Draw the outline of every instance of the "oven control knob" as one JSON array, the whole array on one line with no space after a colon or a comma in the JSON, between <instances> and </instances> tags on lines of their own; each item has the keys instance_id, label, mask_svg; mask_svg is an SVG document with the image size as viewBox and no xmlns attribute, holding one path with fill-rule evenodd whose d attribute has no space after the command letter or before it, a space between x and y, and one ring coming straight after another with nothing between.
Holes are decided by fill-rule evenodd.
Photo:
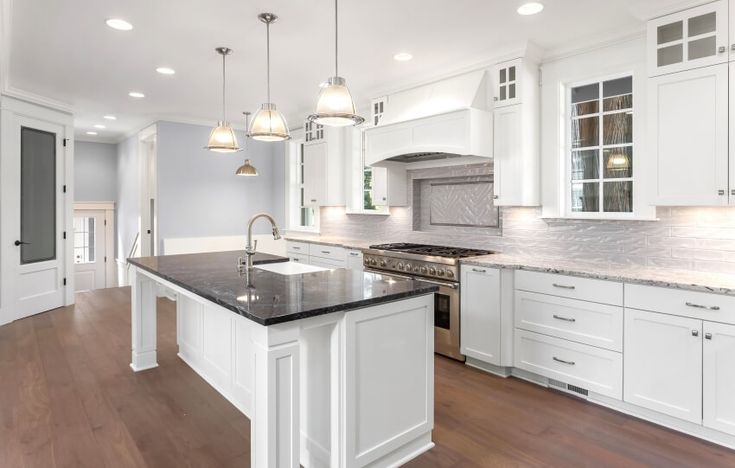
<instances>
[{"instance_id":1,"label":"oven control knob","mask_svg":"<svg viewBox=\"0 0 735 468\"><path fill-rule=\"evenodd\" d=\"M380 263L380 267L386 267L387 264L385 260L381 260Z\"/></svg>"},{"instance_id":2,"label":"oven control knob","mask_svg":"<svg viewBox=\"0 0 735 468\"><path fill-rule=\"evenodd\" d=\"M439 269L441 270L438 270L437 274L439 275L437 276L443 277L445 274L445 270Z\"/></svg>"},{"instance_id":3,"label":"oven control knob","mask_svg":"<svg viewBox=\"0 0 735 468\"><path fill-rule=\"evenodd\" d=\"M423 266L420 268L420 272L423 274L426 274L427 272L427 267Z\"/></svg>"},{"instance_id":4,"label":"oven control knob","mask_svg":"<svg viewBox=\"0 0 735 468\"><path fill-rule=\"evenodd\" d=\"M419 273L420 270L418 266L416 266L413 271L416 273Z\"/></svg>"},{"instance_id":5,"label":"oven control knob","mask_svg":"<svg viewBox=\"0 0 735 468\"><path fill-rule=\"evenodd\" d=\"M430 275L436 275L437 272L435 268L434 267L430 267L429 270L428 269Z\"/></svg>"},{"instance_id":6,"label":"oven control knob","mask_svg":"<svg viewBox=\"0 0 735 468\"><path fill-rule=\"evenodd\" d=\"M397 269L401 271L402 271L404 267L403 263L400 263L400 261L397 265Z\"/></svg>"},{"instance_id":7,"label":"oven control knob","mask_svg":"<svg viewBox=\"0 0 735 468\"><path fill-rule=\"evenodd\" d=\"M454 277L454 273L450 270L448 270L446 271L446 275L449 279L450 278Z\"/></svg>"},{"instance_id":8,"label":"oven control knob","mask_svg":"<svg viewBox=\"0 0 735 468\"><path fill-rule=\"evenodd\" d=\"M375 259L370 259L370 264L371 266L375 266L377 263Z\"/></svg>"}]
</instances>

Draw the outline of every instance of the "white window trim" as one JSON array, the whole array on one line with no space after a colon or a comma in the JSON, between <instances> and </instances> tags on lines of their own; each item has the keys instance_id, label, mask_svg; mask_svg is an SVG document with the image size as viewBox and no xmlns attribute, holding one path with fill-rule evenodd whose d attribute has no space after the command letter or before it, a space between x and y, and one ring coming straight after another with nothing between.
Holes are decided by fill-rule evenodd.
<instances>
[{"instance_id":1,"label":"white window trim","mask_svg":"<svg viewBox=\"0 0 735 468\"><path fill-rule=\"evenodd\" d=\"M298 152L300 147L305 143L304 130L300 129L291 132L292 138L285 143L285 157L286 161L285 182L286 189L285 206L287 224L286 231L320 234L320 228L319 209L315 207L314 212L315 221L314 226L306 227L300 225L300 217L298 179L299 175L297 166L298 162Z\"/></svg>"}]
</instances>

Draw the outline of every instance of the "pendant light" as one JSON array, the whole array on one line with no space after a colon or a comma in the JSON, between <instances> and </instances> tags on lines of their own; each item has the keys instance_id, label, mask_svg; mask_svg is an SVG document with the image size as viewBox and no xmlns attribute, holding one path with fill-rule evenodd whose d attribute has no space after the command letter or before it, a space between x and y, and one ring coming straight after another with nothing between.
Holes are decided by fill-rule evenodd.
<instances>
[{"instance_id":1,"label":"pendant light","mask_svg":"<svg viewBox=\"0 0 735 468\"><path fill-rule=\"evenodd\" d=\"M226 120L226 68L225 64L226 56L232 53L232 50L226 47L219 47L214 50L222 56L222 120L218 122L216 127L211 131L206 149L216 152L227 153L240 151L237 139L233 129Z\"/></svg>"},{"instance_id":2,"label":"pendant light","mask_svg":"<svg viewBox=\"0 0 735 468\"><path fill-rule=\"evenodd\" d=\"M250 159L245 159L244 164L236 170L235 175L240 176L258 176L257 170L251 163ZM249 125L250 112L244 112L246 123L246 129ZM247 149L247 134L245 140L245 149Z\"/></svg>"},{"instance_id":3,"label":"pendant light","mask_svg":"<svg viewBox=\"0 0 735 468\"><path fill-rule=\"evenodd\" d=\"M338 0L335 1L335 75L327 80L327 84L320 92L316 108L316 113L308 116L308 120L323 125L337 127L353 125L358 125L364 122L364 118L356 114L354 102L347 86L344 78L339 76L338 69Z\"/></svg>"},{"instance_id":4,"label":"pendant light","mask_svg":"<svg viewBox=\"0 0 735 468\"><path fill-rule=\"evenodd\" d=\"M258 15L260 21L266 24L267 54L267 100L256 113L249 128L248 135L255 140L271 142L277 141L281 141L289 139L290 135L287 123L282 114L277 110L276 105L271 102L270 89L270 25L276 21L278 17L274 14L270 13L262 13Z\"/></svg>"}]
</instances>

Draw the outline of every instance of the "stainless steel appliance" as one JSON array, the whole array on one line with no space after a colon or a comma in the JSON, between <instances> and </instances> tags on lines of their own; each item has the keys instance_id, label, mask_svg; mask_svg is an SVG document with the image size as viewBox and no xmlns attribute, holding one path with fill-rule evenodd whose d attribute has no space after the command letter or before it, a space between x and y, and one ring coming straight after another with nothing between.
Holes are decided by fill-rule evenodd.
<instances>
[{"instance_id":1,"label":"stainless steel appliance","mask_svg":"<svg viewBox=\"0 0 735 468\"><path fill-rule=\"evenodd\" d=\"M492 254L492 251L406 243L389 244L373 245L368 249L364 250L363 263L366 271L415 279L437 284L440 289L435 295L435 352L464 362L465 356L460 353L460 298L459 261L463 258Z\"/></svg>"}]
</instances>

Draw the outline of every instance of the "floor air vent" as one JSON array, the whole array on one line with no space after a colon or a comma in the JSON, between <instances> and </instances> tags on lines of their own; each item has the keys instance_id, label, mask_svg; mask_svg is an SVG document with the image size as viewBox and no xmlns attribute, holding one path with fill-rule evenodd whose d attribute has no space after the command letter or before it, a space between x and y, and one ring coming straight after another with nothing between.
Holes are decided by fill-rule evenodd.
<instances>
[{"instance_id":1,"label":"floor air vent","mask_svg":"<svg viewBox=\"0 0 735 468\"><path fill-rule=\"evenodd\" d=\"M571 393L576 396L580 396L587 397L589 393L587 389L582 388L553 379L548 379L548 383L549 387L558 390L562 391L566 393Z\"/></svg>"}]
</instances>

